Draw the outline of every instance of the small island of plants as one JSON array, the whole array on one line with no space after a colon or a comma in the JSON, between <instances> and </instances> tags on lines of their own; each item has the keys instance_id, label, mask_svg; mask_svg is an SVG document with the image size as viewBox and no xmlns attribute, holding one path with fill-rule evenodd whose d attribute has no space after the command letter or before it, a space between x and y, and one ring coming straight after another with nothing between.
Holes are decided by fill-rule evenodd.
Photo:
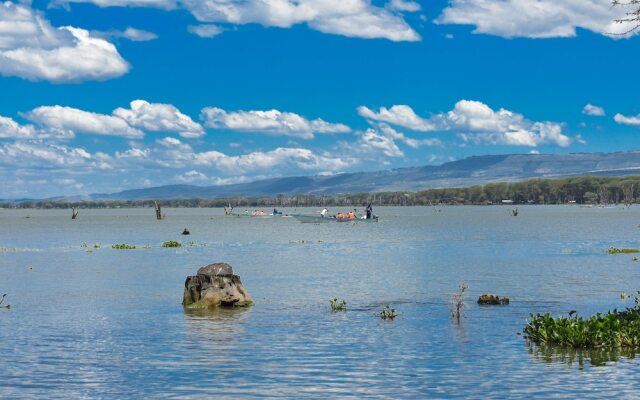
<instances>
[{"instance_id":1,"label":"small island of plants","mask_svg":"<svg viewBox=\"0 0 640 400\"><path fill-rule=\"evenodd\" d=\"M177 241L165 241L162 245L162 247L167 248L173 248L182 247L181 243Z\"/></svg>"},{"instance_id":2,"label":"small island of plants","mask_svg":"<svg viewBox=\"0 0 640 400\"><path fill-rule=\"evenodd\" d=\"M121 244L115 244L111 246L113 248L111 249L124 250L133 250L137 248L135 245Z\"/></svg>"},{"instance_id":3,"label":"small island of plants","mask_svg":"<svg viewBox=\"0 0 640 400\"><path fill-rule=\"evenodd\" d=\"M622 311L614 310L603 314L599 313L589 318L579 317L575 311L571 311L568 317L551 317L548 313L531 315L531 320L524 329L527 338L537 344L588 349L607 348L640 349L640 291L635 297L635 306Z\"/></svg>"},{"instance_id":4,"label":"small island of plants","mask_svg":"<svg viewBox=\"0 0 640 400\"><path fill-rule=\"evenodd\" d=\"M628 248L616 248L612 247L608 249L608 253L611 254L629 254L640 253L640 249Z\"/></svg>"}]
</instances>

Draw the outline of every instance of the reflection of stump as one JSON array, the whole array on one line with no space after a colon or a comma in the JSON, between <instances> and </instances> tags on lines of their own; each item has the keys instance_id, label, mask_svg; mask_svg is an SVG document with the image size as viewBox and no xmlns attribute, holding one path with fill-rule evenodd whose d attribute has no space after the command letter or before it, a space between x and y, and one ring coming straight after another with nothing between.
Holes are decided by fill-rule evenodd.
<instances>
[{"instance_id":1,"label":"reflection of stump","mask_svg":"<svg viewBox=\"0 0 640 400\"><path fill-rule=\"evenodd\" d=\"M192 309L203 309L222 306L222 307L247 306L253 304L253 302L243 285L238 275L233 275L233 271L231 266L225 263L215 263L199 269L196 276L188 276L186 279L182 306Z\"/></svg>"}]
</instances>

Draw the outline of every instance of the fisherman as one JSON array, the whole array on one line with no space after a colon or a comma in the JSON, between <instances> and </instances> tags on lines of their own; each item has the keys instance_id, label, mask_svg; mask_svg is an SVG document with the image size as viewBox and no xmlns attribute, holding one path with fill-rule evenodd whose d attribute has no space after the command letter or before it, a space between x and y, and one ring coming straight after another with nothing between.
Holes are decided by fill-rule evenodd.
<instances>
[{"instance_id":1,"label":"fisherman","mask_svg":"<svg viewBox=\"0 0 640 400\"><path fill-rule=\"evenodd\" d=\"M328 212L329 211L325 208L324 207L320 214L322 218L326 217L326 216Z\"/></svg>"},{"instance_id":2,"label":"fisherman","mask_svg":"<svg viewBox=\"0 0 640 400\"><path fill-rule=\"evenodd\" d=\"M281 214L276 210L278 209L274 208L273 213L273 215L276 215Z\"/></svg>"},{"instance_id":3,"label":"fisherman","mask_svg":"<svg viewBox=\"0 0 640 400\"><path fill-rule=\"evenodd\" d=\"M372 219L373 215L372 206L373 205L369 204L368 205L366 208L366 219Z\"/></svg>"}]
</instances>

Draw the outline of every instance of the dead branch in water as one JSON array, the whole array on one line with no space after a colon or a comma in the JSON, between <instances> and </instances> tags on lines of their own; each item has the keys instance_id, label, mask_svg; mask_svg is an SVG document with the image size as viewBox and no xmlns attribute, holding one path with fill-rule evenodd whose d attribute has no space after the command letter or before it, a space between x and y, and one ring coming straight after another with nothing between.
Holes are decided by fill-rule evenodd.
<instances>
[{"instance_id":1,"label":"dead branch in water","mask_svg":"<svg viewBox=\"0 0 640 400\"><path fill-rule=\"evenodd\" d=\"M77 218L79 211L77 207L72 207L72 219L75 220Z\"/></svg>"}]
</instances>

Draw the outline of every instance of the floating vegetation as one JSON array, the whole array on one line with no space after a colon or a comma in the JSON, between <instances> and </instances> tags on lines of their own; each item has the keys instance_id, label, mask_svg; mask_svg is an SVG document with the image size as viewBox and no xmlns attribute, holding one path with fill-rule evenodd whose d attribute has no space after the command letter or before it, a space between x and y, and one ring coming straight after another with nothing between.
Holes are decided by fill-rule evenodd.
<instances>
[{"instance_id":1,"label":"floating vegetation","mask_svg":"<svg viewBox=\"0 0 640 400\"><path fill-rule=\"evenodd\" d=\"M342 311L346 311L346 301L344 300L339 301L337 300L339 299L335 298L330 300L330 305L331 309L333 312Z\"/></svg>"},{"instance_id":2,"label":"floating vegetation","mask_svg":"<svg viewBox=\"0 0 640 400\"><path fill-rule=\"evenodd\" d=\"M324 241L322 240L312 241L314 240L290 240L289 243L292 244L301 244L320 243L324 243Z\"/></svg>"},{"instance_id":3,"label":"floating vegetation","mask_svg":"<svg viewBox=\"0 0 640 400\"><path fill-rule=\"evenodd\" d=\"M133 250L138 248L134 245L122 244L115 244L111 246L112 249L123 250Z\"/></svg>"},{"instance_id":4,"label":"floating vegetation","mask_svg":"<svg viewBox=\"0 0 640 400\"><path fill-rule=\"evenodd\" d=\"M640 259L636 256L633 256L632 259L632 261L636 262Z\"/></svg>"},{"instance_id":5,"label":"floating vegetation","mask_svg":"<svg viewBox=\"0 0 640 400\"><path fill-rule=\"evenodd\" d=\"M459 322L463 312L463 309L467 307L466 303L464 298L466 290L468 289L468 285L465 283L461 283L458 288L458 291L453 295L452 300L451 308L450 313L451 311L451 317L454 318Z\"/></svg>"},{"instance_id":6,"label":"floating vegetation","mask_svg":"<svg viewBox=\"0 0 640 400\"><path fill-rule=\"evenodd\" d=\"M94 244L93 247L94 249L98 249L102 247L101 246L100 244Z\"/></svg>"},{"instance_id":7,"label":"floating vegetation","mask_svg":"<svg viewBox=\"0 0 640 400\"><path fill-rule=\"evenodd\" d=\"M173 248L182 247L182 245L180 242L176 241L165 241L162 245L162 247L167 248Z\"/></svg>"},{"instance_id":8,"label":"floating vegetation","mask_svg":"<svg viewBox=\"0 0 640 400\"><path fill-rule=\"evenodd\" d=\"M1 298L0 299L0 308L10 309L11 307L11 305L10 304L2 305L7 294L3 294Z\"/></svg>"},{"instance_id":9,"label":"floating vegetation","mask_svg":"<svg viewBox=\"0 0 640 400\"><path fill-rule=\"evenodd\" d=\"M635 298L635 306L621 311L615 309L604 314L599 313L586 319L578 316L575 311L571 311L568 317L561 317L553 318L548 313L531 315L531 320L525 327L523 331L531 341L537 344L541 344L579 348L617 348L640 349L640 291Z\"/></svg>"},{"instance_id":10,"label":"floating vegetation","mask_svg":"<svg viewBox=\"0 0 640 400\"><path fill-rule=\"evenodd\" d=\"M627 254L640 253L640 249L626 248L616 248L612 247L608 249L608 254Z\"/></svg>"},{"instance_id":11,"label":"floating vegetation","mask_svg":"<svg viewBox=\"0 0 640 400\"><path fill-rule=\"evenodd\" d=\"M391 309L389 305L386 305L380 312L376 314L378 317L384 320L394 320L397 316L396 310L392 308Z\"/></svg>"}]
</instances>

